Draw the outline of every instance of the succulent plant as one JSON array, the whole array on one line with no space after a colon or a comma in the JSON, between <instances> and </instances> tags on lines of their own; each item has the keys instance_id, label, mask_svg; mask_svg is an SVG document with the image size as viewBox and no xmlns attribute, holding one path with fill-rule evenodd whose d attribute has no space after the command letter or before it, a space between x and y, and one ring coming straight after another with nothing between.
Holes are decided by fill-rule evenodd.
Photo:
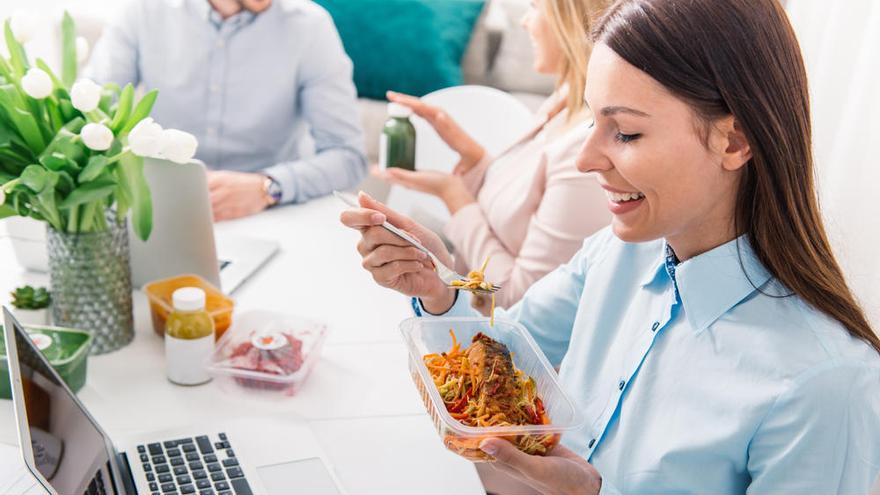
<instances>
[{"instance_id":1,"label":"succulent plant","mask_svg":"<svg viewBox=\"0 0 880 495\"><path fill-rule=\"evenodd\" d=\"M40 310L48 307L51 301L50 292L45 287L34 288L30 286L24 286L16 289L11 293L12 299L12 304L15 308L27 310Z\"/></svg>"}]
</instances>

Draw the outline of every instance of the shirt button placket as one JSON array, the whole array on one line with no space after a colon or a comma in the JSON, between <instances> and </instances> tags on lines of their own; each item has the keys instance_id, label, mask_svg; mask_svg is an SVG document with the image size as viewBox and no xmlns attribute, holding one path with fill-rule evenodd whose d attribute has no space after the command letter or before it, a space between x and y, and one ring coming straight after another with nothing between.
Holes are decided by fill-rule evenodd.
<instances>
[{"instance_id":1,"label":"shirt button placket","mask_svg":"<svg viewBox=\"0 0 880 495\"><path fill-rule=\"evenodd\" d=\"M208 81L206 127L206 140L211 143L211 148L218 150L217 154L214 158L214 165L220 166L222 161L218 144L223 105L222 99L222 85L225 69L227 57L226 50L226 40L222 37L225 34L221 31L215 44L216 48L214 52Z\"/></svg>"}]
</instances>

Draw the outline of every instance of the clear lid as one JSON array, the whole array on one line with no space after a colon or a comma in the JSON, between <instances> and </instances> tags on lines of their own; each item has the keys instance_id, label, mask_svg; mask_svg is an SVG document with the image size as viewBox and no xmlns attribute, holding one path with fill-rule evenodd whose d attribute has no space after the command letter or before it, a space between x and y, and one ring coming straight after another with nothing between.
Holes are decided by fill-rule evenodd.
<instances>
[{"instance_id":1,"label":"clear lid","mask_svg":"<svg viewBox=\"0 0 880 495\"><path fill-rule=\"evenodd\" d=\"M236 377L276 382L291 382L303 379L319 355L327 328L322 324L290 315L266 311L249 311L241 314L217 344L210 367L214 373L229 375Z\"/></svg>"},{"instance_id":2,"label":"clear lid","mask_svg":"<svg viewBox=\"0 0 880 495\"><path fill-rule=\"evenodd\" d=\"M387 113L390 117L397 118L406 118L410 117L413 113L412 109L408 107L398 103L390 102L387 107Z\"/></svg>"},{"instance_id":3,"label":"clear lid","mask_svg":"<svg viewBox=\"0 0 880 495\"><path fill-rule=\"evenodd\" d=\"M186 287L175 290L172 296L173 308L178 311L197 311L205 309L206 297L204 289L193 287Z\"/></svg>"}]
</instances>

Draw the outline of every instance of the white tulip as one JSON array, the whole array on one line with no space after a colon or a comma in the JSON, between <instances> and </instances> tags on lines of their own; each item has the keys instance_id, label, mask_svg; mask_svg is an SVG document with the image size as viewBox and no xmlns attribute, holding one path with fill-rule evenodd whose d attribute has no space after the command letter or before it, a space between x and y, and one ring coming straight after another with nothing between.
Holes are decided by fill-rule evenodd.
<instances>
[{"instance_id":1,"label":"white tulip","mask_svg":"<svg viewBox=\"0 0 880 495\"><path fill-rule=\"evenodd\" d=\"M89 49L90 49L88 41L85 37L79 36L75 38L75 46L76 50L77 62L80 64L84 63L87 59L89 54Z\"/></svg>"},{"instance_id":2,"label":"white tulip","mask_svg":"<svg viewBox=\"0 0 880 495\"><path fill-rule=\"evenodd\" d=\"M159 156L164 143L163 136L164 135L162 127L158 124L154 122L152 118L148 117L138 122L130 132L128 137L129 147L132 153L139 156L146 157L155 157Z\"/></svg>"},{"instance_id":3,"label":"white tulip","mask_svg":"<svg viewBox=\"0 0 880 495\"><path fill-rule=\"evenodd\" d=\"M198 144L197 140L193 135L186 132L175 129L164 129L162 136L161 156L176 163L183 164L189 162L194 156L196 152Z\"/></svg>"},{"instance_id":4,"label":"white tulip","mask_svg":"<svg viewBox=\"0 0 880 495\"><path fill-rule=\"evenodd\" d=\"M97 108L101 98L102 89L99 85L88 79L81 79L73 84L70 92L71 102L74 108L85 113L93 111Z\"/></svg>"},{"instance_id":5,"label":"white tulip","mask_svg":"<svg viewBox=\"0 0 880 495\"><path fill-rule=\"evenodd\" d=\"M97 151L104 151L110 148L114 139L114 135L108 127L102 124L90 123L84 126L80 132L81 139L86 146L92 150Z\"/></svg>"},{"instance_id":6,"label":"white tulip","mask_svg":"<svg viewBox=\"0 0 880 495\"><path fill-rule=\"evenodd\" d=\"M38 26L38 22L36 17L32 12L24 10L15 11L10 19L10 27L13 33L15 40L22 44L27 43L35 37Z\"/></svg>"},{"instance_id":7,"label":"white tulip","mask_svg":"<svg viewBox=\"0 0 880 495\"><path fill-rule=\"evenodd\" d=\"M53 84L49 75L41 69L37 68L30 68L21 80L21 85L26 94L36 99L41 99L45 98L51 94L53 89Z\"/></svg>"}]
</instances>

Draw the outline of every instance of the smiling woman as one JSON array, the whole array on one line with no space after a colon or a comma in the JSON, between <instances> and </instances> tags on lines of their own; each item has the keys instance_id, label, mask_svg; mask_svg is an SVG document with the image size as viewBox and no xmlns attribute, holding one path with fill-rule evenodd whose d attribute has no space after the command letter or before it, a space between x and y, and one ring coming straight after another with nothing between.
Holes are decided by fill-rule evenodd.
<instances>
[{"instance_id":1,"label":"smiling woman","mask_svg":"<svg viewBox=\"0 0 880 495\"><path fill-rule=\"evenodd\" d=\"M615 233L625 240L655 239L660 229L681 260L699 253L734 235L745 234L762 264L789 290L846 327L853 336L862 339L880 352L880 341L849 290L833 254L821 220L814 183L809 104L806 75L795 36L780 5L770 2L734 2L726 12L705 6L687 9L695 18L674 22L682 7L651 8L649 2L623 2L596 28L595 37L601 44L591 64L623 65L623 80L642 81L651 89L635 100L641 106L669 100L653 121L645 112L614 106L601 107L599 122L622 145L643 137L643 133L627 134L627 129L650 129L649 141L625 150L618 146L605 155L618 173L600 174L604 179L625 181L629 171L637 177L642 170L655 175L669 173L667 181L657 180L657 212L646 212L652 227L642 232L625 227L635 224L625 217L615 216ZM680 77L692 70L678 58L656 57L653 47L672 42L678 47L680 58L698 59L712 77ZM746 40L750 34L743 23L756 12L782 21L761 40ZM590 136L578 163L583 172L603 168L589 164L603 148L590 143L606 134L600 131ZM696 26L732 27L730 45L716 45ZM667 140L675 135L687 136L686 128L696 123L697 131L691 140ZM597 92L596 99L605 102L613 94ZM627 213L636 207L617 203ZM734 49L752 44L752 50ZM670 92L676 99L662 98ZM661 191L667 202L659 202ZM640 35L626 34L635 29Z\"/></svg>"},{"instance_id":2,"label":"smiling woman","mask_svg":"<svg viewBox=\"0 0 880 495\"><path fill-rule=\"evenodd\" d=\"M800 51L783 10L775 0L619 0L597 24L585 97L596 118L576 162L581 171L596 174L614 217L611 227L589 238L573 259L534 284L518 304L498 314L523 324L559 371L560 382L587 419L580 429L567 433L547 457L527 456L502 439L485 439L480 447L497 460L494 466L547 494L638 494L693 493L734 494L866 493L880 467L880 419L880 344L845 284L827 242L818 213L813 182L808 93ZM343 213L343 222L362 231L361 253L378 283L419 298L430 314L469 315L469 295L450 293L426 264L413 261L379 225L385 219L412 233L447 260L441 241L420 226L364 196L361 208Z\"/></svg>"}]
</instances>

